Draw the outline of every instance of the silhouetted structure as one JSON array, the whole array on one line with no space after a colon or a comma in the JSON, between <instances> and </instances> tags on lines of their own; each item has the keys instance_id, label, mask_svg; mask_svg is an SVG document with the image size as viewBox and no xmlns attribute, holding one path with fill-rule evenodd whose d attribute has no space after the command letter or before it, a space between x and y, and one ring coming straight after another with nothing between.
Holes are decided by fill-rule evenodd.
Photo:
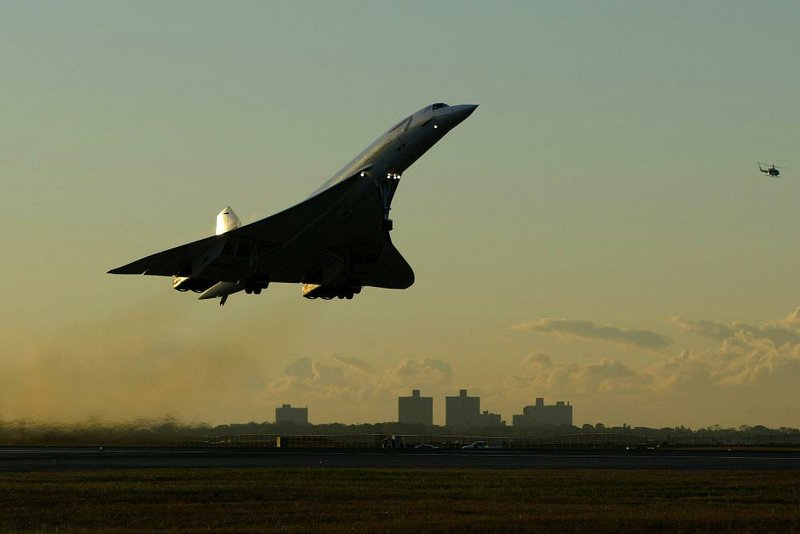
<instances>
[{"instance_id":1,"label":"silhouetted structure","mask_svg":"<svg viewBox=\"0 0 800 534\"><path fill-rule=\"evenodd\" d=\"M544 398L536 398L536 404L532 406L524 406L522 415L513 415L513 426L518 427L541 425L572 425L572 412L573 408L569 402L559 401L554 405L544 405Z\"/></svg>"},{"instance_id":2,"label":"silhouetted structure","mask_svg":"<svg viewBox=\"0 0 800 534\"><path fill-rule=\"evenodd\" d=\"M446 426L478 426L482 427L497 426L502 424L500 415L487 412L480 413L480 397L468 397L466 389L461 389L458 396L446 396Z\"/></svg>"},{"instance_id":3,"label":"silhouetted structure","mask_svg":"<svg viewBox=\"0 0 800 534\"><path fill-rule=\"evenodd\" d=\"M433 397L420 397L420 390L414 389L411 397L398 397L398 423L425 425L432 426L433 422Z\"/></svg>"},{"instance_id":4,"label":"silhouetted structure","mask_svg":"<svg viewBox=\"0 0 800 534\"><path fill-rule=\"evenodd\" d=\"M477 417L480 411L480 398L467 396L467 389L461 389L458 396L446 396L446 426L470 426Z\"/></svg>"},{"instance_id":5,"label":"silhouetted structure","mask_svg":"<svg viewBox=\"0 0 800 534\"><path fill-rule=\"evenodd\" d=\"M491 413L487 411L483 411L477 415L474 422L474 426L484 427L499 426L503 424L500 414Z\"/></svg>"},{"instance_id":6,"label":"silhouetted structure","mask_svg":"<svg viewBox=\"0 0 800 534\"><path fill-rule=\"evenodd\" d=\"M282 407L276 408L276 412L275 419L276 423L289 422L300 425L304 425L308 424L308 407L301 408L293 407L289 404L284 404Z\"/></svg>"}]
</instances>

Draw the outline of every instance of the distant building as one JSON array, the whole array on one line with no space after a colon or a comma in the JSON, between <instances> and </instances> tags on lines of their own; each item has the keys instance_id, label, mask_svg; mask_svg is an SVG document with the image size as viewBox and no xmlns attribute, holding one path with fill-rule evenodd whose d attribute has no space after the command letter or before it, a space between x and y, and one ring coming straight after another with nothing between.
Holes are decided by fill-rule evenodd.
<instances>
[{"instance_id":1,"label":"distant building","mask_svg":"<svg viewBox=\"0 0 800 534\"><path fill-rule=\"evenodd\" d=\"M479 427L500 426L502 423L500 415L487 412L480 413L480 397L468 397L466 389L461 389L458 396L450 396L446 397L446 426L472 426Z\"/></svg>"},{"instance_id":2,"label":"distant building","mask_svg":"<svg viewBox=\"0 0 800 534\"><path fill-rule=\"evenodd\" d=\"M531 406L524 406L522 415L513 415L513 426L518 427L544 425L572 425L573 417L573 408L569 402L559 401L554 405L544 405L544 398L536 398L535 405Z\"/></svg>"},{"instance_id":3,"label":"distant building","mask_svg":"<svg viewBox=\"0 0 800 534\"><path fill-rule=\"evenodd\" d=\"M425 425L432 426L433 422L433 397L420 397L420 390L414 389L411 397L398 397L398 419L399 423L410 424Z\"/></svg>"},{"instance_id":4,"label":"distant building","mask_svg":"<svg viewBox=\"0 0 800 534\"><path fill-rule=\"evenodd\" d=\"M275 419L276 423L289 422L300 425L304 425L308 424L308 407L303 408L293 407L289 404L283 404L282 407L276 408L275 415Z\"/></svg>"},{"instance_id":5,"label":"distant building","mask_svg":"<svg viewBox=\"0 0 800 534\"><path fill-rule=\"evenodd\" d=\"M488 411L484 411L478 414L474 422L474 426L486 427L499 426L504 425L500 414L490 413Z\"/></svg>"},{"instance_id":6,"label":"distant building","mask_svg":"<svg viewBox=\"0 0 800 534\"><path fill-rule=\"evenodd\" d=\"M473 426L480 412L480 398L467 396L467 389L461 389L458 396L446 396L446 426Z\"/></svg>"}]
</instances>

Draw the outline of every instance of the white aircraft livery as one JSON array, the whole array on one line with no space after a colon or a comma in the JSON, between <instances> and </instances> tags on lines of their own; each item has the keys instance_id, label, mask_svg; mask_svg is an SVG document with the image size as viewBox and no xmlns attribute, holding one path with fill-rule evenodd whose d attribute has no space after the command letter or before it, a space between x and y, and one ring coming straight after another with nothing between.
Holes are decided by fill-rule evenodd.
<instances>
[{"instance_id":1,"label":"white aircraft livery","mask_svg":"<svg viewBox=\"0 0 800 534\"><path fill-rule=\"evenodd\" d=\"M301 283L303 297L311 299L351 299L366 286L403 290L414 284L413 270L393 245L389 235L393 227L389 214L392 200L403 172L452 129L464 120L476 109L477 105L448 105L436 102L405 118L377 139L304 201L277 214L243 226L229 206L217 215L215 235L151 255L110 271L111 274L138 274L173 277L173 289L200 293L200 299L220 298L220 305L224 305L229 295L243 290L248 294L259 294L271 283Z\"/></svg>"}]
</instances>

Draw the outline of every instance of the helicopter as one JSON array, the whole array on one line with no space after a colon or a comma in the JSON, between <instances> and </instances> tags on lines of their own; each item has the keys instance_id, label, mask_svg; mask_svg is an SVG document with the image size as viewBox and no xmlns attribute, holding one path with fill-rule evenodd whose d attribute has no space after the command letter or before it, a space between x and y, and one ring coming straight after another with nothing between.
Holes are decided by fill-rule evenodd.
<instances>
[{"instance_id":1,"label":"helicopter","mask_svg":"<svg viewBox=\"0 0 800 534\"><path fill-rule=\"evenodd\" d=\"M777 167L773 164L769 167L763 169L762 165L766 165L759 162L758 165L760 171L772 177L778 177L780 174L780 170L786 167Z\"/></svg>"}]
</instances>

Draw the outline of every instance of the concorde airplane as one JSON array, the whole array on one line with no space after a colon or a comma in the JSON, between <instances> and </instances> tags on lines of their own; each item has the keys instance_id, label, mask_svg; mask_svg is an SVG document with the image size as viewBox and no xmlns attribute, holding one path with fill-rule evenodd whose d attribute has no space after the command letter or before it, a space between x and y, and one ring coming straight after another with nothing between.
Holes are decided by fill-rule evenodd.
<instances>
[{"instance_id":1,"label":"concorde airplane","mask_svg":"<svg viewBox=\"0 0 800 534\"><path fill-rule=\"evenodd\" d=\"M394 227L389 215L392 200L403 172L451 130L471 114L478 105L448 105L436 102L405 118L382 135L302 202L277 214L243 226L231 208L227 207L218 214L215 235L154 254L108 271L112 274L138 274L173 277L173 289L200 293L200 299L220 298L220 305L224 305L229 295L241 291L257 295L271 283L302 283L302 296L309 299L351 299L365 286L403 290L413 285L415 273L393 245L389 233Z\"/></svg>"}]
</instances>

